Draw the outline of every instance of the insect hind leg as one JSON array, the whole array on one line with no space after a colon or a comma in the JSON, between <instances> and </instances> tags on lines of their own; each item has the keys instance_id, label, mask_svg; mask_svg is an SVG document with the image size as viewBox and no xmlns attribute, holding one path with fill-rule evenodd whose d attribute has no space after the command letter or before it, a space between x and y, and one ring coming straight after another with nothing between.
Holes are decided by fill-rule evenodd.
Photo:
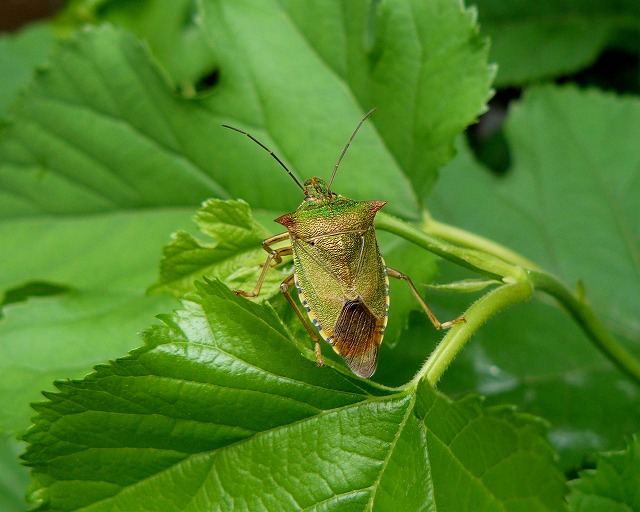
<instances>
[{"instance_id":1,"label":"insect hind leg","mask_svg":"<svg viewBox=\"0 0 640 512\"><path fill-rule=\"evenodd\" d=\"M410 277L397 270L387 266L387 274L391 277L405 281L410 288L413 294L428 317L436 329L446 329L451 327L455 324L461 322L466 322L466 318L462 315L450 321L444 322L440 322L423 299L410 278Z\"/></svg>"}]
</instances>

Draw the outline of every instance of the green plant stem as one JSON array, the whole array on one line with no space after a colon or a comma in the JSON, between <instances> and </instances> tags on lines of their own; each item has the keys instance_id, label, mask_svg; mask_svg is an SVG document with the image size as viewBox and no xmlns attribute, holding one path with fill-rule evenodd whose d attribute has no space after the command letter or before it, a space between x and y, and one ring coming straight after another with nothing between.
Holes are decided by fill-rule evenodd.
<instances>
[{"instance_id":1,"label":"green plant stem","mask_svg":"<svg viewBox=\"0 0 640 512\"><path fill-rule=\"evenodd\" d=\"M610 334L599 320L586 300L571 292L554 277L516 253L483 238L447 225L426 218L429 229L439 234L435 236L401 220L380 212L376 218L376 228L388 231L408 240L446 259L506 284L488 293L471 306L465 314L467 323L454 325L434 351L409 385L414 386L423 379L435 384L451 362L477 329L490 317L509 305L526 301L535 289L545 292L559 301L602 353L627 375L640 385L640 361L629 352ZM448 240L460 242L464 247L452 244Z\"/></svg>"},{"instance_id":2,"label":"green plant stem","mask_svg":"<svg viewBox=\"0 0 640 512\"><path fill-rule=\"evenodd\" d=\"M580 326L589 338L607 358L613 362L616 366L640 385L640 361L624 348L618 341L604 326L601 321L597 318L588 302L572 293L553 276L542 271L530 270L529 279L535 288L545 292L557 299L567 310Z\"/></svg>"},{"instance_id":3,"label":"green plant stem","mask_svg":"<svg viewBox=\"0 0 640 512\"><path fill-rule=\"evenodd\" d=\"M537 265L520 254L486 238L476 234L435 220L426 213L425 218L426 229L429 233L454 244L482 251L493 255L507 262L527 268L534 269L540 269Z\"/></svg>"},{"instance_id":4,"label":"green plant stem","mask_svg":"<svg viewBox=\"0 0 640 512\"><path fill-rule=\"evenodd\" d=\"M524 302L530 298L533 292L530 282L524 277L513 283L503 285L491 291L476 301L465 313L466 322L454 325L447 333L412 380L407 386L414 387L424 380L435 386L444 372L474 333L491 317L511 305Z\"/></svg>"},{"instance_id":5,"label":"green plant stem","mask_svg":"<svg viewBox=\"0 0 640 512\"><path fill-rule=\"evenodd\" d=\"M491 254L474 249L457 246L429 234L417 227L392 216L379 212L376 217L375 227L395 234L422 247L443 258L482 274L493 279L502 280L506 277L517 279L520 273L519 268Z\"/></svg>"}]
</instances>

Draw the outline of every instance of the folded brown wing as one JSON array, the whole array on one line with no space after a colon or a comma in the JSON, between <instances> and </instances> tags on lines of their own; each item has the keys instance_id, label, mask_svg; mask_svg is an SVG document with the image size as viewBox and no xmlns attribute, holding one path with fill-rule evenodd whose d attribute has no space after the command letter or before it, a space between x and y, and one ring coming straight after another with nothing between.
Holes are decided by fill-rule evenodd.
<instances>
[{"instance_id":1,"label":"folded brown wing","mask_svg":"<svg viewBox=\"0 0 640 512\"><path fill-rule=\"evenodd\" d=\"M364 378L370 377L375 371L377 366L379 344L378 321L359 296L356 300L347 301L344 305L335 326L331 342L335 351L341 355L355 374Z\"/></svg>"}]
</instances>

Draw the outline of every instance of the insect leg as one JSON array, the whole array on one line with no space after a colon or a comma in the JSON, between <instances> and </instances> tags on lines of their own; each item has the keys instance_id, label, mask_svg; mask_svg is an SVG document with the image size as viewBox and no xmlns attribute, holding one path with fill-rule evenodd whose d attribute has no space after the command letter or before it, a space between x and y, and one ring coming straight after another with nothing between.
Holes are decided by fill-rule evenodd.
<instances>
[{"instance_id":1,"label":"insect leg","mask_svg":"<svg viewBox=\"0 0 640 512\"><path fill-rule=\"evenodd\" d=\"M275 251L269 246L272 244L278 243L289 239L289 232L285 232L266 239L262 243L262 247L266 252L270 254ZM280 264L282 261L281 256L291 254L291 252L287 253L279 253L275 255L275 261L273 262L273 266ZM267 260L271 265L271 260Z\"/></svg>"},{"instance_id":2,"label":"insect leg","mask_svg":"<svg viewBox=\"0 0 640 512\"><path fill-rule=\"evenodd\" d=\"M314 342L314 350L316 357L318 366L324 366L324 360L321 353L320 337L310 324L307 317L300 309L289 293L290 288L294 283L295 277L294 273L282 282L280 287L283 294L294 310L296 314L310 335Z\"/></svg>"},{"instance_id":3,"label":"insect leg","mask_svg":"<svg viewBox=\"0 0 640 512\"><path fill-rule=\"evenodd\" d=\"M391 277L405 281L408 285L414 295L436 329L449 328L455 324L461 322L466 322L465 316L460 316L450 321L444 322L440 322L433 313L422 298L412 281L408 276L390 267L387 267L387 274Z\"/></svg>"},{"instance_id":4,"label":"insect leg","mask_svg":"<svg viewBox=\"0 0 640 512\"><path fill-rule=\"evenodd\" d=\"M282 262L282 256L284 256L292 254L292 247L285 247L277 249L272 249L269 245L286 240L289 236L288 232L286 232L264 240L262 246L269 254L263 266L263 268L253 291L249 292L241 290L235 290L236 294L246 297L255 297L259 295L263 283L266 277L267 272L272 267L272 261L276 265Z\"/></svg>"}]
</instances>

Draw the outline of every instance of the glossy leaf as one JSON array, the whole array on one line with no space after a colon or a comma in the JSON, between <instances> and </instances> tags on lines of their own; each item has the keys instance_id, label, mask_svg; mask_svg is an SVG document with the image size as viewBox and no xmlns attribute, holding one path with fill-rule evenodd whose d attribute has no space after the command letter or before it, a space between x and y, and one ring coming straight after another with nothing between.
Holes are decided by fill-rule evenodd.
<instances>
[{"instance_id":1,"label":"glossy leaf","mask_svg":"<svg viewBox=\"0 0 640 512\"><path fill-rule=\"evenodd\" d=\"M164 317L166 326L152 328L145 333L145 347L102 367L82 381L58 382L59 392L47 395L50 400L37 406L38 416L26 439L32 444L25 456L40 488L31 496L44 501L43 510L107 510L145 506L157 509L226 510L295 510L321 508L327 510L388 510L390 506L413 510L444 504L451 510L468 510L471 503L485 510L562 510L564 484L538 421L504 408L484 408L477 397L453 403L426 386L403 390L384 389L355 377L346 370L332 367L317 368L310 349L301 354L273 310L234 295L220 282L203 285L173 317Z\"/></svg>"}]
</instances>

